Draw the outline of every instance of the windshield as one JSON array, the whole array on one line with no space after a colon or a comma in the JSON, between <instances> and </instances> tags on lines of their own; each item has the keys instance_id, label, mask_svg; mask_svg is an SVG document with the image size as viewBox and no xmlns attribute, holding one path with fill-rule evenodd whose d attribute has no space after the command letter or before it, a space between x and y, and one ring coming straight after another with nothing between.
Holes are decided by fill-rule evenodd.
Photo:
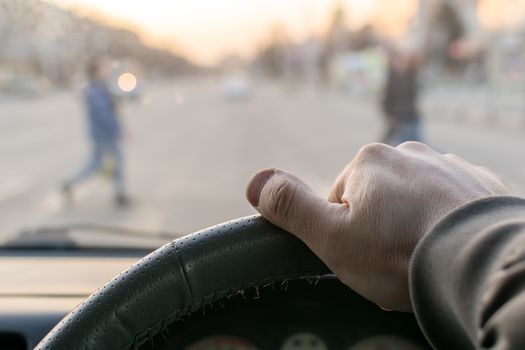
<instances>
[{"instance_id":1,"label":"windshield","mask_svg":"<svg viewBox=\"0 0 525 350\"><path fill-rule=\"evenodd\" d=\"M130 1L82 0L0 0L0 240L12 240L28 230L62 232L66 229L109 227L155 233L182 235L224 221L255 213L245 199L244 189L252 174L263 167L280 167L297 174L321 194L327 194L336 175L363 145L372 142L398 143L408 139L421 140L442 153L455 153L502 175L518 194L525 195L525 0L433 1L401 0L258 0ZM97 243L104 245L106 235L97 231ZM55 234L40 236L53 241ZM114 242L114 231L106 240Z\"/></svg>"}]
</instances>

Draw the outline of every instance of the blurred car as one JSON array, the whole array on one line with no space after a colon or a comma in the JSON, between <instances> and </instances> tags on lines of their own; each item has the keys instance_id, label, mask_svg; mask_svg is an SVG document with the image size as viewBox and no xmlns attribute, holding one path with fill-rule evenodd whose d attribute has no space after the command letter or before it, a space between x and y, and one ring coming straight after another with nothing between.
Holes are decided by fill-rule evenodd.
<instances>
[{"instance_id":1,"label":"blurred car","mask_svg":"<svg viewBox=\"0 0 525 350\"><path fill-rule=\"evenodd\" d=\"M48 88L48 84L42 79L37 79L33 77L29 76L9 75L4 74L0 74L0 95L21 97L30 98L38 97Z\"/></svg>"},{"instance_id":2,"label":"blurred car","mask_svg":"<svg viewBox=\"0 0 525 350\"><path fill-rule=\"evenodd\" d=\"M237 73L232 73L225 76L223 80L223 93L226 99L234 101L241 100L246 100L250 99L253 95L253 90L252 81L248 78L247 74Z\"/></svg>"}]
</instances>

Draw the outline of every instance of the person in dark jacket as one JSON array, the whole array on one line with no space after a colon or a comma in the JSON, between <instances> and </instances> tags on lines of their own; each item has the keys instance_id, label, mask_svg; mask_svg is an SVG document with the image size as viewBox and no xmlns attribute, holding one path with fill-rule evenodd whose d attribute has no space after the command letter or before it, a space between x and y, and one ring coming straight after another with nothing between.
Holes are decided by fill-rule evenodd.
<instances>
[{"instance_id":1,"label":"person in dark jacket","mask_svg":"<svg viewBox=\"0 0 525 350\"><path fill-rule=\"evenodd\" d=\"M247 199L265 218L300 238L331 268L341 281L366 298L387 309L414 313L419 324L429 343L436 349L480 349L525 350L525 199L517 197L500 178L489 170L472 164L454 154L442 154L419 142L406 142L395 148L381 143L364 146L336 180L327 199L320 197L301 180L286 171L272 168L260 171L251 180L246 190Z\"/></svg>"},{"instance_id":2,"label":"person in dark jacket","mask_svg":"<svg viewBox=\"0 0 525 350\"><path fill-rule=\"evenodd\" d=\"M63 191L68 201L71 201L73 188L93 175L102 171L105 166L110 165L110 171L113 179L115 190L115 203L119 206L125 206L129 204L129 200L126 194L124 179L124 159L121 146L121 139L122 129L121 122L118 117L115 102L105 82L105 73L103 64L97 60L89 62L87 69L87 74L89 81L83 92L87 111L87 121L89 133L89 137L92 145L91 155L87 163L79 172L69 179L63 185Z\"/></svg>"},{"instance_id":3,"label":"person in dark jacket","mask_svg":"<svg viewBox=\"0 0 525 350\"><path fill-rule=\"evenodd\" d=\"M388 68L383 95L382 105L386 124L386 130L381 142L394 146L407 141L421 141L421 137L420 114L417 106L419 89L418 80L418 75L421 64L421 59L414 53L403 52L399 50L391 50L388 57Z\"/></svg>"}]
</instances>

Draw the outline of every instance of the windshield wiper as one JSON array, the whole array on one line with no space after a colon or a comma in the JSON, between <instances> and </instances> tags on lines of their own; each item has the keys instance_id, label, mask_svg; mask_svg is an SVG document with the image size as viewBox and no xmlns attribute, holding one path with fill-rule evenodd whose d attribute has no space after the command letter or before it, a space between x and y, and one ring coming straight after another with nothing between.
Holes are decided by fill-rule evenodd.
<instances>
[{"instance_id":1,"label":"windshield wiper","mask_svg":"<svg viewBox=\"0 0 525 350\"><path fill-rule=\"evenodd\" d=\"M31 235L35 234L56 233L66 234L75 231L87 231L101 233L112 233L130 237L134 237L158 239L174 239L179 237L183 234L179 234L170 232L165 232L141 230L95 223L74 223L70 224L43 226L31 229L26 229L21 232L21 234L27 234Z\"/></svg>"},{"instance_id":2,"label":"windshield wiper","mask_svg":"<svg viewBox=\"0 0 525 350\"><path fill-rule=\"evenodd\" d=\"M165 232L141 230L95 223L72 223L70 224L43 226L29 229L24 229L11 238L1 244L1 248L15 249L18 248L69 249L80 249L114 247L123 248L130 247L135 248L143 245L145 240L153 243L146 242L147 246L169 241L173 240L184 235L170 232ZM92 237L86 236L88 233L96 235L106 239L98 239L96 244L92 242L86 244L83 240L76 237L78 233L83 233L82 237L91 238L86 241L93 241Z\"/></svg>"}]
</instances>

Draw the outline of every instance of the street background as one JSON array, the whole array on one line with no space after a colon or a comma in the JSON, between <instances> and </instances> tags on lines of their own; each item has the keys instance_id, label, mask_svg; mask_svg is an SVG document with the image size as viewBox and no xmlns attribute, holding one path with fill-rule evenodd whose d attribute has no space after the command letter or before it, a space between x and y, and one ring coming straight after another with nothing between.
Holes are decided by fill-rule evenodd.
<instances>
[{"instance_id":1,"label":"street background","mask_svg":"<svg viewBox=\"0 0 525 350\"><path fill-rule=\"evenodd\" d=\"M85 224L108 225L154 233L160 231L183 235L220 222L255 213L245 200L244 189L252 174L264 167L281 167L306 180L321 196L326 196L333 180L363 145L381 140L394 144L418 138L417 121L421 118L422 140L441 153L454 153L500 174L519 195L525 195L525 0L220 0L178 1L30 0L0 0L0 242L28 229ZM120 146L116 125L122 124L126 187L115 197L107 166L97 170L100 174L83 184L73 185L70 177L85 165L91 154L87 109L92 122L98 119L99 134L111 134L105 145ZM61 245L62 237L37 230L34 239ZM117 175L119 157L106 156ZM64 201L69 188L74 196L71 206ZM392 126L391 138L382 138L388 125ZM104 244L106 236L92 235Z\"/></svg>"},{"instance_id":2,"label":"street background","mask_svg":"<svg viewBox=\"0 0 525 350\"><path fill-rule=\"evenodd\" d=\"M125 143L128 184L134 204L128 209L116 209L111 202L112 184L101 176L81 187L75 196L75 206L68 208L64 206L59 190L60 182L81 166L88 156L89 146L85 136L84 114L80 93L72 91L61 91L36 99L4 99L0 105L0 210L0 236L5 237L26 228L69 223L100 223L153 231L160 230L183 234L221 222L254 213L244 198L244 189L252 174L261 168L273 166L289 170L304 179L321 195L326 196L335 177L363 145L377 140L382 131L382 117L373 97L305 87L291 89L282 84L264 82L256 86L250 99L232 101L224 98L221 81L210 79L154 83L145 90L141 99L123 104L122 114L126 124ZM453 106L450 101L458 96L456 91L447 96L443 88L428 91L423 100L424 136L427 143L441 152L455 153L476 164L489 167L507 179L518 194L525 195L525 127L517 120L499 123L486 116L481 106L472 104L469 95Z\"/></svg>"}]
</instances>

